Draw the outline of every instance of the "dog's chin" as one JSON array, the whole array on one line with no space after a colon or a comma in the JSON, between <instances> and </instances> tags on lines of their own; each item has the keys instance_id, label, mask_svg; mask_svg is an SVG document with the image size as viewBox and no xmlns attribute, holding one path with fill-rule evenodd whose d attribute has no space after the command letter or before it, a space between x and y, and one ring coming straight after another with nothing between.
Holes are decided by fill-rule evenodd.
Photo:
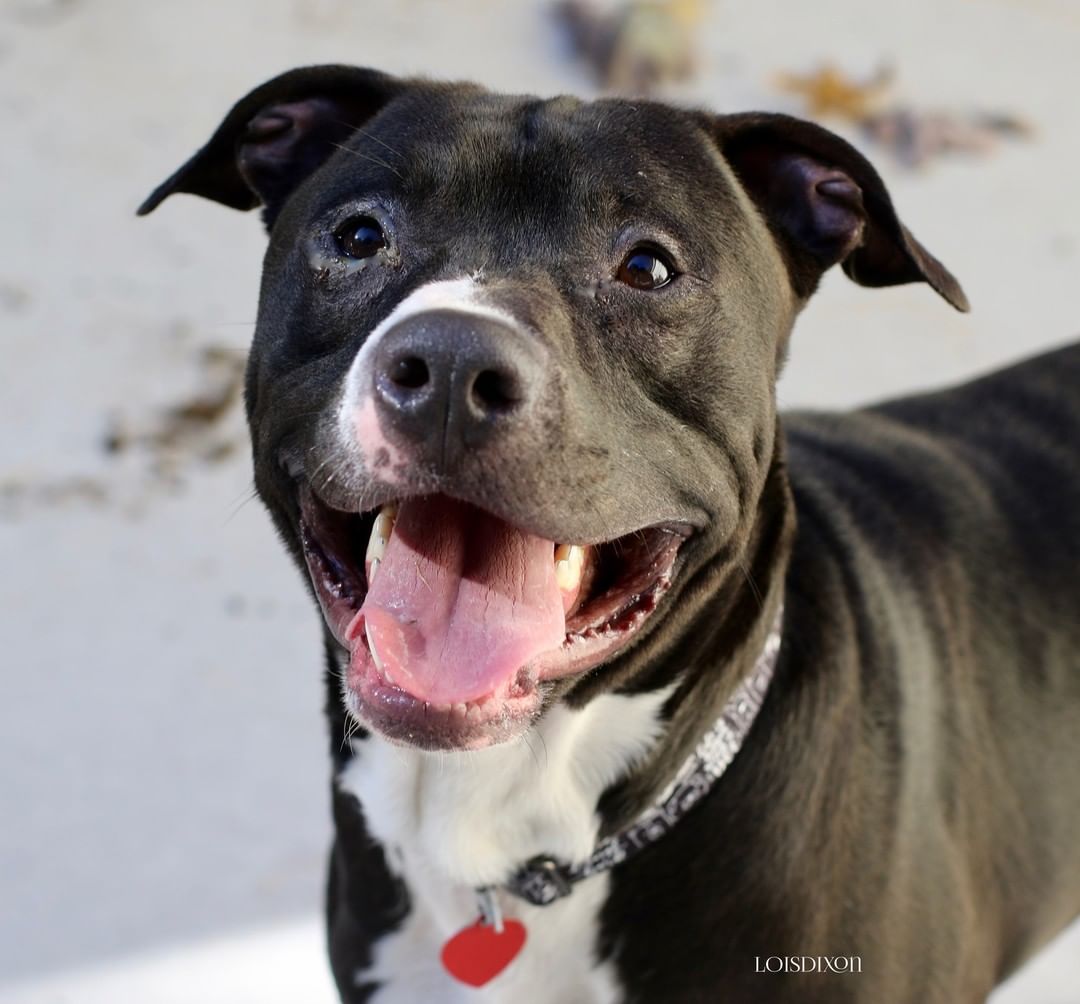
<instances>
[{"instance_id":1,"label":"dog's chin","mask_svg":"<svg viewBox=\"0 0 1080 1004\"><path fill-rule=\"evenodd\" d=\"M474 750L516 739L537 719L556 683L588 672L613 659L635 640L673 582L680 550L691 531L687 525L667 523L646 527L614 540L588 544L547 540L466 502L440 495L407 497L377 510L355 513L333 507L300 482L298 532L307 567L330 633L342 650L342 700L352 718L393 742L428 750Z\"/></svg>"},{"instance_id":2,"label":"dog's chin","mask_svg":"<svg viewBox=\"0 0 1080 1004\"><path fill-rule=\"evenodd\" d=\"M368 659L368 666L362 669L351 666L342 674L342 699L349 714L360 724L375 731L391 742L427 751L477 750L510 741L522 735L539 716L543 706L543 684L524 672L521 681L477 700L439 705L418 698L392 683Z\"/></svg>"}]
</instances>

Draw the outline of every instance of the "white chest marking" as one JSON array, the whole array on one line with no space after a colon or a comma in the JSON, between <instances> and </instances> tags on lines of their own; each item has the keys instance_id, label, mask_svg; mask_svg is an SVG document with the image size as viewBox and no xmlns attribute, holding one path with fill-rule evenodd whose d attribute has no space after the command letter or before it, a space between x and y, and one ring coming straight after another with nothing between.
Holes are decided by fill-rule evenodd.
<instances>
[{"instance_id":1,"label":"white chest marking","mask_svg":"<svg viewBox=\"0 0 1080 1004\"><path fill-rule=\"evenodd\" d=\"M620 999L611 966L596 962L597 915L607 896L609 876L603 873L578 884L571 895L546 907L534 907L506 894L498 898L505 915L522 920L529 936L521 955L487 986L477 991L454 982L443 970L438 955L445 940L476 918L475 887L502 882L519 865L541 852L573 862L587 857L595 845L599 822L595 809L600 794L647 753L661 733L658 713L668 691L636 696L602 695L577 712L557 705L522 740L484 750L450 754L424 753L393 746L376 736L356 745L356 756L339 777L340 786L360 799L371 834L385 846L390 867L398 871L408 887L413 906L401 928L375 944L373 966L356 974L357 983L376 981L382 986L372 999L378 1004L437 1001L494 1004L606 1004Z\"/></svg>"}]
</instances>

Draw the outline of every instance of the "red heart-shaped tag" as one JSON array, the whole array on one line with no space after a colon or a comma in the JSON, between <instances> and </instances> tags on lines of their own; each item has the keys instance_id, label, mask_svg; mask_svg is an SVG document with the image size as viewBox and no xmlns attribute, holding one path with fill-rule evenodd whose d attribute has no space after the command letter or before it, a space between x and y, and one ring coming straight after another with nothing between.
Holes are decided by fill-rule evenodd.
<instances>
[{"instance_id":1,"label":"red heart-shaped tag","mask_svg":"<svg viewBox=\"0 0 1080 1004\"><path fill-rule=\"evenodd\" d=\"M441 953L441 959L444 966L455 979L474 987L482 986L500 974L520 952L526 940L526 928L519 921L508 919L503 922L503 931L497 932L494 927L479 920L474 924L461 930L446 942Z\"/></svg>"}]
</instances>

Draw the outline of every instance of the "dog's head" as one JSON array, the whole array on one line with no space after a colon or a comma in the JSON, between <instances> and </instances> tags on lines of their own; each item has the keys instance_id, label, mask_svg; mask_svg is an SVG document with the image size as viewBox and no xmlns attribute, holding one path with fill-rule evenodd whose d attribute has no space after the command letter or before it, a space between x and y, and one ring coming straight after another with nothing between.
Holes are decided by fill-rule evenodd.
<instances>
[{"instance_id":1,"label":"dog's head","mask_svg":"<svg viewBox=\"0 0 1080 1004\"><path fill-rule=\"evenodd\" d=\"M343 663L343 701L353 715L391 738L424 747L471 748L510 738L582 680L639 665L680 594L705 570L739 563L775 451L774 385L794 317L830 265L868 286L925 281L956 307L967 306L956 280L904 229L876 172L849 144L813 124L774 114L715 116L644 102L503 96L469 85L400 80L370 70L320 66L279 76L239 101L207 144L146 200L145 213L174 192L190 192L243 210L262 206L270 237L246 389L258 490L298 560L305 565Z\"/></svg>"}]
</instances>

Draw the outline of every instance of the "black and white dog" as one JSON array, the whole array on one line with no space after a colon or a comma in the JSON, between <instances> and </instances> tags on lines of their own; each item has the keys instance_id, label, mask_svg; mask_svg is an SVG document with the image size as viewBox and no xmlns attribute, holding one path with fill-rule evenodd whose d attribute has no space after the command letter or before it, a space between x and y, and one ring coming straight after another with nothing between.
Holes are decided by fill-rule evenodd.
<instances>
[{"instance_id":1,"label":"black and white dog","mask_svg":"<svg viewBox=\"0 0 1080 1004\"><path fill-rule=\"evenodd\" d=\"M1080 347L1070 347L951 391L842 414L776 415L774 387L795 318L830 265L869 287L923 281L957 309L967 305L957 282L900 223L879 175L848 143L815 125L776 114L714 115L645 102L542 100L331 65L288 72L242 98L204 148L152 194L140 213L181 191L264 214L270 237L246 390L258 490L325 613L336 829L328 894L330 953L342 999L352 1002L854 1002L914 1004L977 1002L1080 911Z\"/></svg>"}]
</instances>

